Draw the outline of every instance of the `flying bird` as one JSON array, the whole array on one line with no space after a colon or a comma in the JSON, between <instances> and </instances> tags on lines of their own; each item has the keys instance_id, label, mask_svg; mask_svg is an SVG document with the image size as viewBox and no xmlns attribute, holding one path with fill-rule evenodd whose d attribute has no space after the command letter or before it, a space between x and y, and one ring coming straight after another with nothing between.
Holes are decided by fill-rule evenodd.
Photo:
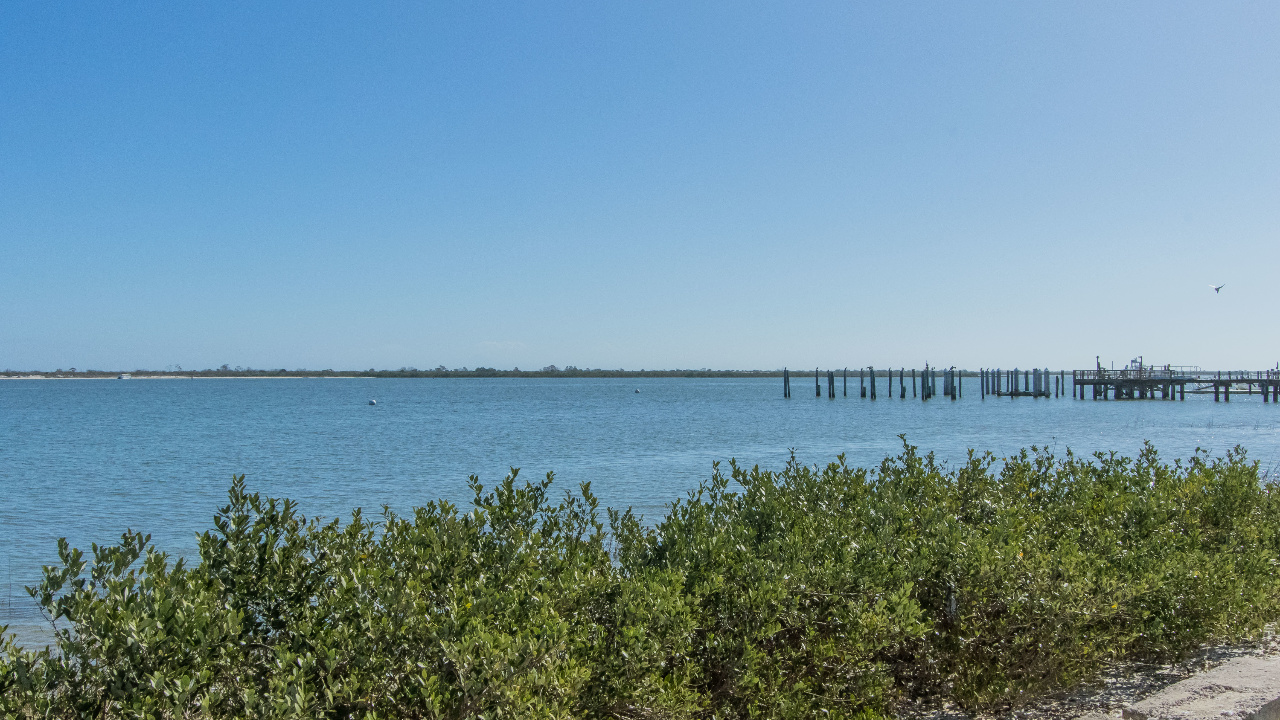
<instances>
[{"instance_id":1,"label":"flying bird","mask_svg":"<svg viewBox=\"0 0 1280 720\"><path fill-rule=\"evenodd\" d=\"M1221 285L1211 285L1215 292L1215 294L1218 294L1223 287L1225 287L1225 283Z\"/></svg>"}]
</instances>

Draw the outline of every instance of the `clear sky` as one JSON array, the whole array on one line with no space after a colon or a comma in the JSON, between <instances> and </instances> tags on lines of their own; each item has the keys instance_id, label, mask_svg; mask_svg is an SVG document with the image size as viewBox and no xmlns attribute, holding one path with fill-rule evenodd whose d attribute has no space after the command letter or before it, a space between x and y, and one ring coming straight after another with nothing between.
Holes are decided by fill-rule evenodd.
<instances>
[{"instance_id":1,"label":"clear sky","mask_svg":"<svg viewBox=\"0 0 1280 720\"><path fill-rule=\"evenodd\" d=\"M45 3L0 3L0 369L212 367L225 363L263 368L473 367L742 368L947 365L1079 367L1142 355L1151 362L1257 369L1280 362L1276 293L1280 251L1280 3L1254 3L620 3Z\"/></svg>"}]
</instances>

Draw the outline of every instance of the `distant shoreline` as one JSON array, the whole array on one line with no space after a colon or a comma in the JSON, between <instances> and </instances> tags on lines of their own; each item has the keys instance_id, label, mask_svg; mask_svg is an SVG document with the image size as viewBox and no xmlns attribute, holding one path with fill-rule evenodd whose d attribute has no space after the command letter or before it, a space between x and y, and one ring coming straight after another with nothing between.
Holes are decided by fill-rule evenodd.
<instances>
[{"instance_id":1,"label":"distant shoreline","mask_svg":"<svg viewBox=\"0 0 1280 720\"><path fill-rule=\"evenodd\" d=\"M783 370L634 370L569 369L559 370L500 370L488 368L440 370L385 370L363 371L337 370L244 370L166 371L137 370L131 371L93 371L75 372L37 371L0 373L0 379L86 379L97 380L132 379L269 379L286 378L307 379L330 378L612 378L677 377L702 378L781 377Z\"/></svg>"},{"instance_id":2,"label":"distant shoreline","mask_svg":"<svg viewBox=\"0 0 1280 720\"><path fill-rule=\"evenodd\" d=\"M33 379L88 379L99 380L116 379L125 374L130 379L267 379L290 378L303 379L336 378L633 378L781 378L784 370L614 370L577 368L530 370L501 370L483 367L474 369L394 370L353 371L349 370L231 370L169 371L140 370L124 371L0 371L0 380ZM898 377L898 370L875 370L876 377ZM791 370L792 378L799 381L807 376L808 370ZM957 370L963 377L977 377L978 371ZM856 379L858 370L850 367L848 377ZM837 379L842 377L843 368L834 369Z\"/></svg>"}]
</instances>

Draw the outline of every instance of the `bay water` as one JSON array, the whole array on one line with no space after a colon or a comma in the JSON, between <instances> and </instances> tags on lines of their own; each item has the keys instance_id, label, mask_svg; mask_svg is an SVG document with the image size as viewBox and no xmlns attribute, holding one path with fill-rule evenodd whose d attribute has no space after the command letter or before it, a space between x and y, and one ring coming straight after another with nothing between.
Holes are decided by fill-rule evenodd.
<instances>
[{"instance_id":1,"label":"bay water","mask_svg":"<svg viewBox=\"0 0 1280 720\"><path fill-rule=\"evenodd\" d=\"M175 555L192 555L197 533L208 529L234 474L245 474L249 489L296 500L305 516L346 518L354 507L403 511L442 498L469 507L469 474L492 486L514 466L531 479L554 471L556 489L567 492L588 481L605 506L632 507L652 521L709 475L716 460L781 469L793 451L802 464L825 464L843 452L851 465L871 466L902 451L902 439L955 465L972 449L1004 456L1033 445L1063 452L1136 454L1148 440L1168 459L1188 457L1199 448L1218 456L1241 444L1272 478L1280 465L1280 406L1236 392L1229 403L1214 403L1211 396L1190 396L1181 402L979 398L977 379L965 379L965 398L944 399L888 398L881 378L880 400L860 399L855 380L845 398L838 378L836 399L816 398L803 377L795 377L792 400L782 398L782 379L513 379L240 379L0 380L0 620L29 645L47 637L47 625L22 587L38 582L42 565L55 562L59 536L88 552L89 543L114 543L127 527L149 533L157 546Z\"/></svg>"}]
</instances>

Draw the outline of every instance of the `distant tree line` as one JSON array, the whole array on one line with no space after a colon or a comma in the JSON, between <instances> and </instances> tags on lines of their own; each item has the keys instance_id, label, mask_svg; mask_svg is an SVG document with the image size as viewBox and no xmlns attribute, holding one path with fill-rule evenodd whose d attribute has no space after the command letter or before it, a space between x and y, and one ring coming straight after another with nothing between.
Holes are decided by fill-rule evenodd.
<instances>
[{"instance_id":1,"label":"distant tree line","mask_svg":"<svg viewBox=\"0 0 1280 720\"><path fill-rule=\"evenodd\" d=\"M518 368L507 370L481 366L473 368L464 367L451 369L443 367L421 370L416 368L352 370L260 369L238 366L232 367L225 364L217 368L198 370L184 370L180 368L157 370L140 369L128 370L86 370L78 371L74 368L51 370L0 370L0 376L9 377L41 376L48 377L105 378L128 374L136 376L212 378L225 377L366 377L389 378L491 378L502 377L541 378L546 377L569 378L685 377L692 378L781 377L782 370L728 370L698 369L652 370L596 369L567 366L562 368L552 365L536 370L522 370Z\"/></svg>"}]
</instances>

